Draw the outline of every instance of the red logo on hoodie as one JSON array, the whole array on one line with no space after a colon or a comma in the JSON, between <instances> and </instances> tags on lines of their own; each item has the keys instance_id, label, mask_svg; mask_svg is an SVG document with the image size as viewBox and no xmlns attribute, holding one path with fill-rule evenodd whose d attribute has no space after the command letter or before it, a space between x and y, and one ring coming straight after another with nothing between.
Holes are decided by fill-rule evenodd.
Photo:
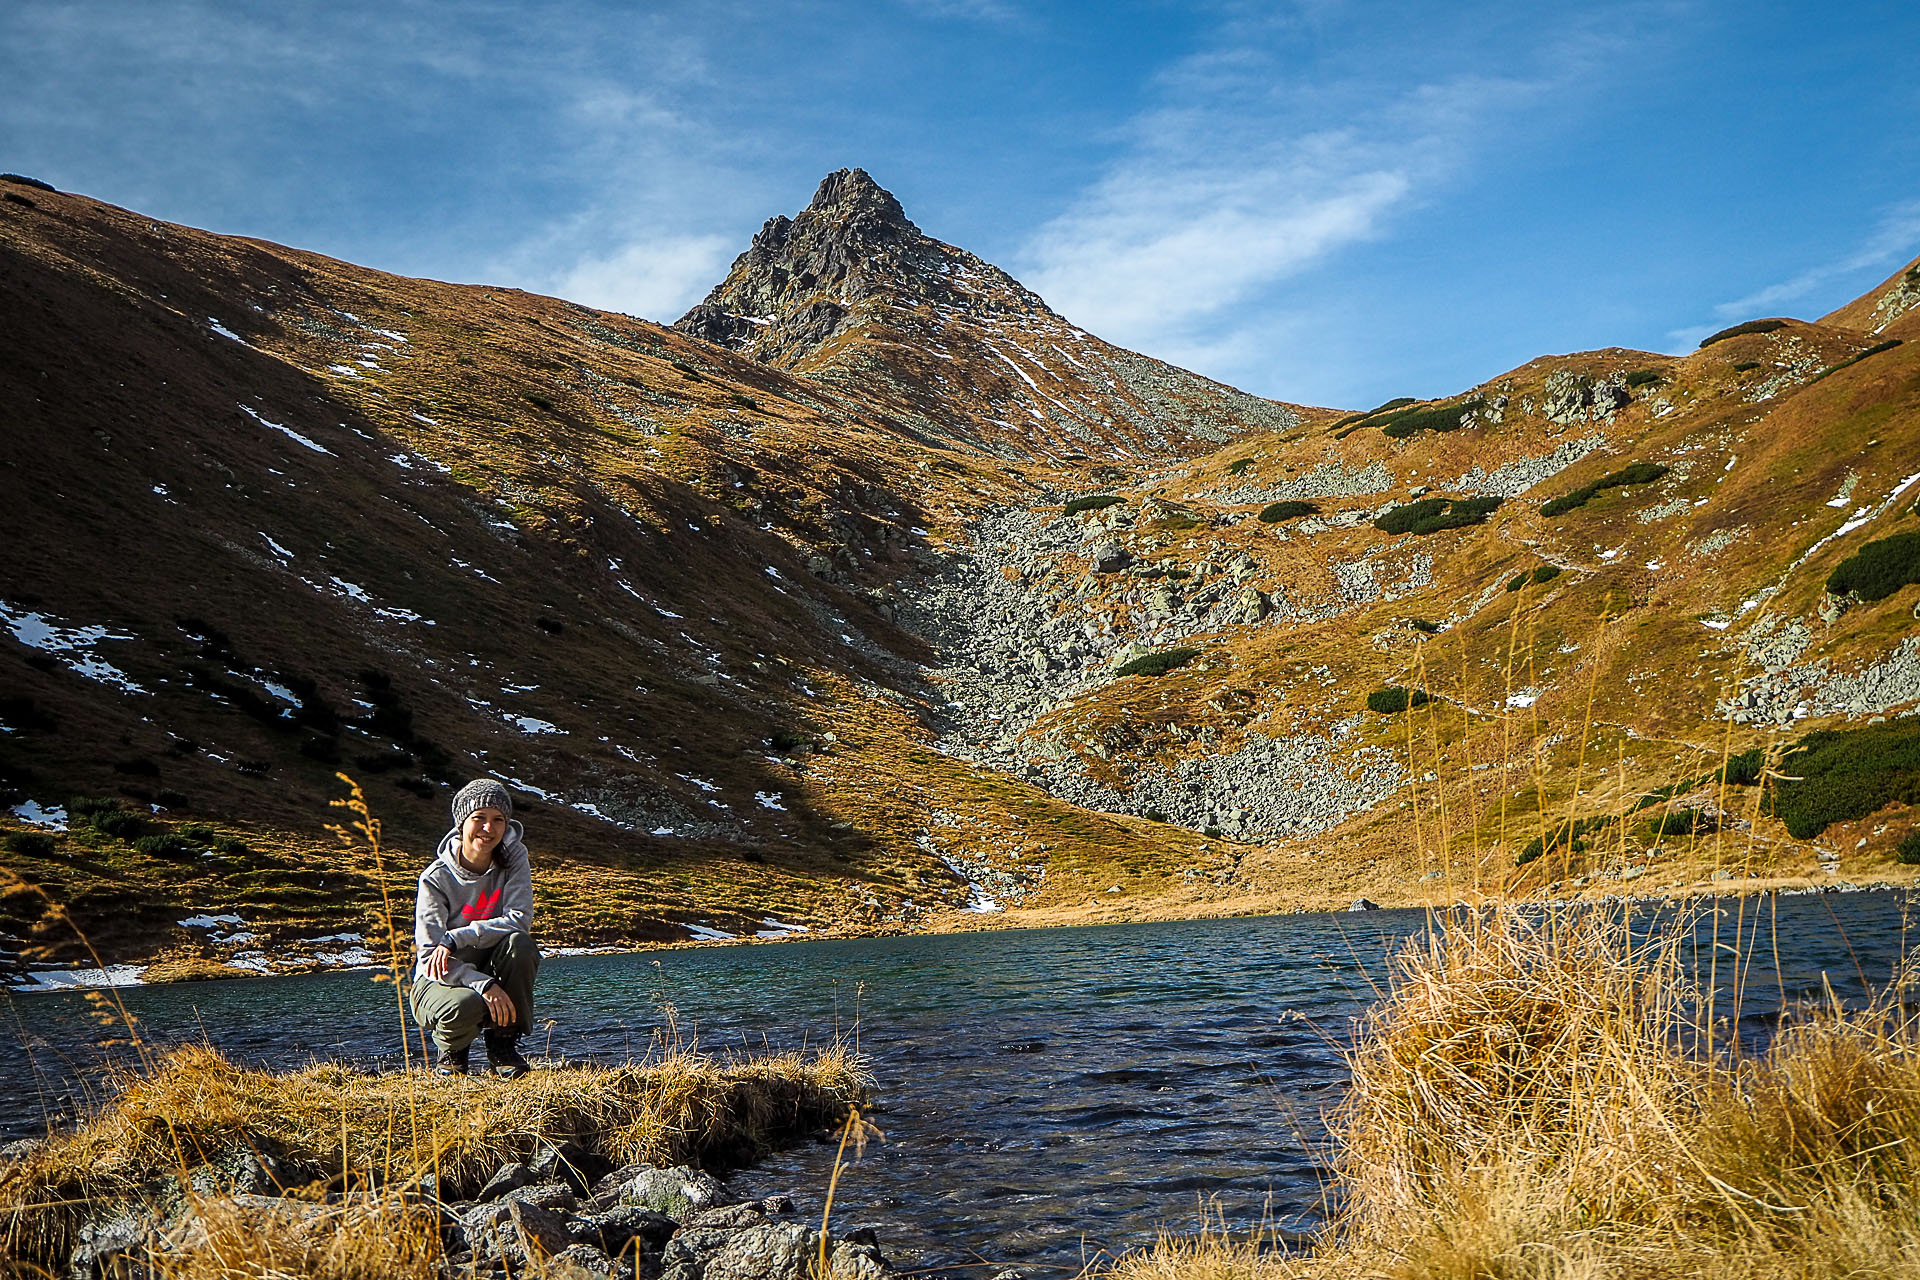
<instances>
[{"instance_id":1,"label":"red logo on hoodie","mask_svg":"<svg viewBox=\"0 0 1920 1280\"><path fill-rule=\"evenodd\" d=\"M469 921L489 919L496 915L502 893L501 888L496 888L489 893L482 894L474 903L462 907L462 916Z\"/></svg>"}]
</instances>

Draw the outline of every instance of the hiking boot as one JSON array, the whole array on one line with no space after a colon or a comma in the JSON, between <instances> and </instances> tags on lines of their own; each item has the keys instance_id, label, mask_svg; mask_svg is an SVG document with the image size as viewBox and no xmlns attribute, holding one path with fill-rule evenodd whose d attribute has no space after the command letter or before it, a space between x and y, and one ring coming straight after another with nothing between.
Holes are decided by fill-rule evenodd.
<instances>
[{"instance_id":1,"label":"hiking boot","mask_svg":"<svg viewBox=\"0 0 1920 1280\"><path fill-rule=\"evenodd\" d=\"M489 1071L503 1079L515 1079L528 1073L533 1069L530 1063L521 1055L516 1046L517 1036L489 1031L485 1035L485 1044Z\"/></svg>"},{"instance_id":2,"label":"hiking boot","mask_svg":"<svg viewBox=\"0 0 1920 1280\"><path fill-rule=\"evenodd\" d=\"M434 1070L439 1076L466 1076L469 1072L469 1058L470 1046L463 1046L458 1049L450 1050L443 1048L437 1048Z\"/></svg>"}]
</instances>

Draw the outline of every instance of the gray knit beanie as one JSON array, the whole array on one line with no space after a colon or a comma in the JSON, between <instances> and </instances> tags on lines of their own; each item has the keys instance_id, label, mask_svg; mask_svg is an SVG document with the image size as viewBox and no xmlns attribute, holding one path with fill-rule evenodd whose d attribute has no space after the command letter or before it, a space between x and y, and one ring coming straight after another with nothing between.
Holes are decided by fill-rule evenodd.
<instances>
[{"instance_id":1,"label":"gray knit beanie","mask_svg":"<svg viewBox=\"0 0 1920 1280\"><path fill-rule=\"evenodd\" d=\"M496 808L507 818L512 817L514 807L509 793L502 784L490 778L482 778L471 781L460 789L452 799L451 809L454 826L460 828L471 814L483 807Z\"/></svg>"}]
</instances>

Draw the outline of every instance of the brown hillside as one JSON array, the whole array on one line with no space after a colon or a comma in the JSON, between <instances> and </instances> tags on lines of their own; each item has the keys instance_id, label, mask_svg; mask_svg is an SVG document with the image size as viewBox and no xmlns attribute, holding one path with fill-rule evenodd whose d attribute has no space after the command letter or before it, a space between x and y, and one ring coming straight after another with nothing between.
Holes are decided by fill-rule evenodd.
<instances>
[{"instance_id":1,"label":"brown hillside","mask_svg":"<svg viewBox=\"0 0 1920 1280\"><path fill-rule=\"evenodd\" d=\"M320 832L343 770L367 785L404 879L441 830L448 785L484 771L525 794L546 935L575 944L813 930L947 927L1427 900L1505 886L1591 892L1710 884L1730 867L1754 880L1886 877L1907 818L1899 802L1802 838L1754 809L1754 789L1693 786L1729 751L1882 720L1898 729L1920 698L1910 586L1869 602L1827 598L1827 574L1868 541L1915 528L1920 351L1911 310L1864 331L1905 277L1827 319L1728 338L1680 358L1617 349L1540 359L1452 398L1361 417L1263 401L1098 341L987 263L924 235L857 169L830 176L806 212L770 223L720 286L674 329L517 292L398 278L282 247L177 228L80 197L12 185L0 207L0 410L9 432L0 767L12 823L0 920L9 952L77 959L57 898L113 960L173 955L178 972L299 962L321 937L355 931L376 890L370 869ZM1613 816L1603 835L1515 867L1526 843L1566 820ZM1368 711L1370 690L1417 685L1435 699L1406 713ZM1675 805L1717 832L1665 840L1644 824ZM1440 498L1437 530L1393 532L1392 508ZM1639 465L1643 470L1554 515L1543 504ZM68 830L37 842L29 820L64 804ZM242 917L229 935L178 922L208 913ZM1679 786L1657 809L1618 819L1651 791Z\"/></svg>"}]
</instances>

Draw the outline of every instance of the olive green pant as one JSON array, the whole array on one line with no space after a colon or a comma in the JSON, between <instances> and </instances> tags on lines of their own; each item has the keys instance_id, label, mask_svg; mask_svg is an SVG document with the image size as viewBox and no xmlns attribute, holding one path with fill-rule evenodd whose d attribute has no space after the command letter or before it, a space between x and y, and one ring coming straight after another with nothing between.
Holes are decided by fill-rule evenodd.
<instances>
[{"instance_id":1,"label":"olive green pant","mask_svg":"<svg viewBox=\"0 0 1920 1280\"><path fill-rule=\"evenodd\" d=\"M434 1043L443 1051L454 1052L468 1046L491 1021L484 997L472 987L416 978L409 995L415 1021L432 1036ZM517 1016L513 1024L500 1030L516 1036L530 1029L533 985L541 959L537 944L530 934L515 932L491 948L459 948L454 957L492 976L511 999Z\"/></svg>"}]
</instances>

